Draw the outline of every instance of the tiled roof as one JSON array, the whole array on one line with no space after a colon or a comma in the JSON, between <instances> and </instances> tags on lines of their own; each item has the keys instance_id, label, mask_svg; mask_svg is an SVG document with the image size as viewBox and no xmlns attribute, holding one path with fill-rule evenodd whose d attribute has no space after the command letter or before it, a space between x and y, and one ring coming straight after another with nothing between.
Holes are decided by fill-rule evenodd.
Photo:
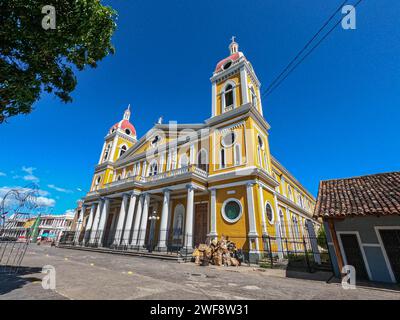
<instances>
[{"instance_id":1,"label":"tiled roof","mask_svg":"<svg viewBox=\"0 0 400 320\"><path fill-rule=\"evenodd\" d=\"M314 217L341 217L348 216L387 215L400 215L400 172L391 172L344 179L320 181L320 183Z\"/></svg>"}]
</instances>

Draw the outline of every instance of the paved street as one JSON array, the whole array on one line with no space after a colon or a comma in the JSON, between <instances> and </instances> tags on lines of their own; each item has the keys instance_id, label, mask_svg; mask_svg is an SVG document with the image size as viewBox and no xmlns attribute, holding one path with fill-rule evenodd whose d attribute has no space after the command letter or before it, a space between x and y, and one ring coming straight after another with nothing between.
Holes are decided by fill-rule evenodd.
<instances>
[{"instance_id":1,"label":"paved street","mask_svg":"<svg viewBox=\"0 0 400 320\"><path fill-rule=\"evenodd\" d=\"M267 270L263 272L251 267L202 267L189 263L178 263L146 258L106 254L42 246L30 245L23 262L22 275L11 277L0 274L0 299L338 299L400 299L400 292L362 288L358 288L354 290L345 290L337 283L328 284L324 281L282 277L280 270ZM53 265L56 270L56 290L42 290L41 281L43 275L39 272L44 265Z\"/></svg>"}]
</instances>

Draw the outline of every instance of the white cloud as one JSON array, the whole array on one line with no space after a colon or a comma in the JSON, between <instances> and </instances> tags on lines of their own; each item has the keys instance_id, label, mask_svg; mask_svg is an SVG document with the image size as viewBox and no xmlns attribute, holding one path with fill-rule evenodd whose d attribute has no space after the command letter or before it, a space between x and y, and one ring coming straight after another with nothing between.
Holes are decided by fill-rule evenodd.
<instances>
[{"instance_id":1,"label":"white cloud","mask_svg":"<svg viewBox=\"0 0 400 320\"><path fill-rule=\"evenodd\" d=\"M38 197L37 198L37 204L41 207L54 207L56 203L57 202L53 199L45 197L40 196Z\"/></svg>"},{"instance_id":2,"label":"white cloud","mask_svg":"<svg viewBox=\"0 0 400 320\"><path fill-rule=\"evenodd\" d=\"M69 209L63 214L70 216L74 216L75 214L75 210L73 209Z\"/></svg>"},{"instance_id":3,"label":"white cloud","mask_svg":"<svg viewBox=\"0 0 400 320\"><path fill-rule=\"evenodd\" d=\"M81 192L83 190L80 188L76 188L77 191Z\"/></svg>"},{"instance_id":4,"label":"white cloud","mask_svg":"<svg viewBox=\"0 0 400 320\"><path fill-rule=\"evenodd\" d=\"M23 171L29 174L30 175L32 175L34 170L36 170L36 168L32 167L27 167L23 166L22 168L22 172Z\"/></svg>"},{"instance_id":5,"label":"white cloud","mask_svg":"<svg viewBox=\"0 0 400 320\"><path fill-rule=\"evenodd\" d=\"M24 172L28 174L22 177L25 181L38 182L39 182L39 178L34 175L33 172L34 171L37 169L33 167L27 167L23 166L22 169L23 173Z\"/></svg>"},{"instance_id":6,"label":"white cloud","mask_svg":"<svg viewBox=\"0 0 400 320\"><path fill-rule=\"evenodd\" d=\"M64 188L58 187L53 184L49 184L48 186L47 184L48 188L53 189L59 192L66 193L71 193L74 191L70 190Z\"/></svg>"},{"instance_id":7,"label":"white cloud","mask_svg":"<svg viewBox=\"0 0 400 320\"><path fill-rule=\"evenodd\" d=\"M23 178L25 181L38 182L39 182L39 178L33 175L27 175L23 176Z\"/></svg>"},{"instance_id":8,"label":"white cloud","mask_svg":"<svg viewBox=\"0 0 400 320\"><path fill-rule=\"evenodd\" d=\"M0 172L0 178L2 176L6 176L6 173L2 172Z\"/></svg>"}]
</instances>

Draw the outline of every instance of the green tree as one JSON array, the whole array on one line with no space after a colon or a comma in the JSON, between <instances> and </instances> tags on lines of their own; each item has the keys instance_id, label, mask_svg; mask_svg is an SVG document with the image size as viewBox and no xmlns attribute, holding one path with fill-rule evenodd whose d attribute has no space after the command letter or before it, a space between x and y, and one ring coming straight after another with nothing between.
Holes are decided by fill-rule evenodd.
<instances>
[{"instance_id":1,"label":"green tree","mask_svg":"<svg viewBox=\"0 0 400 320\"><path fill-rule=\"evenodd\" d=\"M83 69L88 66L95 68L98 62L108 55L114 53L114 48L111 43L111 39L116 27L116 13L112 8L102 5L99 0L43 0L0 0L0 124L10 117L20 114L27 114L31 112L33 103L39 99L42 92L54 93L64 103L72 101L71 93L77 85L77 81L74 71ZM42 25L42 19L47 23L46 13L42 13L42 8L50 3L55 9L55 29L45 29Z\"/></svg>"}]
</instances>

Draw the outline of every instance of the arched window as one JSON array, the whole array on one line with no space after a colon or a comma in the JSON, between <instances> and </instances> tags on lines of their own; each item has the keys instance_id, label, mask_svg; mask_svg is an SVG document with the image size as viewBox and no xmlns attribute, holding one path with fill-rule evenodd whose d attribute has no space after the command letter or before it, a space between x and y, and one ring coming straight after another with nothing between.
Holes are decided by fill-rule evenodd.
<instances>
[{"instance_id":1,"label":"arched window","mask_svg":"<svg viewBox=\"0 0 400 320\"><path fill-rule=\"evenodd\" d=\"M153 160L150 165L149 170L149 176L157 175L158 171L158 164L156 160Z\"/></svg>"},{"instance_id":2,"label":"arched window","mask_svg":"<svg viewBox=\"0 0 400 320\"><path fill-rule=\"evenodd\" d=\"M293 222L295 234L295 236L298 240L300 238L299 233L299 228L298 221L296 217L297 216L293 216Z\"/></svg>"},{"instance_id":3,"label":"arched window","mask_svg":"<svg viewBox=\"0 0 400 320\"><path fill-rule=\"evenodd\" d=\"M223 147L220 152L220 166L221 168L225 168L225 150Z\"/></svg>"},{"instance_id":4,"label":"arched window","mask_svg":"<svg viewBox=\"0 0 400 320\"><path fill-rule=\"evenodd\" d=\"M274 217L272 207L270 204L270 203L267 202L265 206L265 213L268 220L270 224L272 224L274 220Z\"/></svg>"},{"instance_id":5,"label":"arched window","mask_svg":"<svg viewBox=\"0 0 400 320\"><path fill-rule=\"evenodd\" d=\"M111 144L108 144L106 148L104 153L103 160L104 161L108 160L109 155L111 147Z\"/></svg>"},{"instance_id":6,"label":"arched window","mask_svg":"<svg viewBox=\"0 0 400 320\"><path fill-rule=\"evenodd\" d=\"M291 200L293 200L293 196L291 187L290 186L289 184L287 188L288 190L288 198Z\"/></svg>"},{"instance_id":7,"label":"arched window","mask_svg":"<svg viewBox=\"0 0 400 320\"><path fill-rule=\"evenodd\" d=\"M260 167L263 167L262 154L263 154L264 146L262 139L258 134L257 141L258 142L257 145L258 159Z\"/></svg>"},{"instance_id":8,"label":"arched window","mask_svg":"<svg viewBox=\"0 0 400 320\"><path fill-rule=\"evenodd\" d=\"M179 162L178 164L179 168L185 167L189 165L189 160L186 154L182 154L180 157Z\"/></svg>"},{"instance_id":9,"label":"arched window","mask_svg":"<svg viewBox=\"0 0 400 320\"><path fill-rule=\"evenodd\" d=\"M95 187L97 188L100 184L101 180L101 176L98 176L95 181Z\"/></svg>"},{"instance_id":10,"label":"arched window","mask_svg":"<svg viewBox=\"0 0 400 320\"><path fill-rule=\"evenodd\" d=\"M233 86L230 84L229 84L225 87L224 94L224 111L226 111L230 110L234 108L234 103L233 90Z\"/></svg>"},{"instance_id":11,"label":"arched window","mask_svg":"<svg viewBox=\"0 0 400 320\"><path fill-rule=\"evenodd\" d=\"M197 157L197 167L207 172L208 172L208 166L207 151L204 149L202 149L198 152Z\"/></svg>"},{"instance_id":12,"label":"arched window","mask_svg":"<svg viewBox=\"0 0 400 320\"><path fill-rule=\"evenodd\" d=\"M126 145L122 145L120 148L120 152L119 157L121 157L127 150L127 146Z\"/></svg>"},{"instance_id":13,"label":"arched window","mask_svg":"<svg viewBox=\"0 0 400 320\"><path fill-rule=\"evenodd\" d=\"M241 150L241 146L238 142L236 145L235 143L234 150L234 164L236 165L240 165L241 163L241 157L242 159Z\"/></svg>"}]
</instances>

